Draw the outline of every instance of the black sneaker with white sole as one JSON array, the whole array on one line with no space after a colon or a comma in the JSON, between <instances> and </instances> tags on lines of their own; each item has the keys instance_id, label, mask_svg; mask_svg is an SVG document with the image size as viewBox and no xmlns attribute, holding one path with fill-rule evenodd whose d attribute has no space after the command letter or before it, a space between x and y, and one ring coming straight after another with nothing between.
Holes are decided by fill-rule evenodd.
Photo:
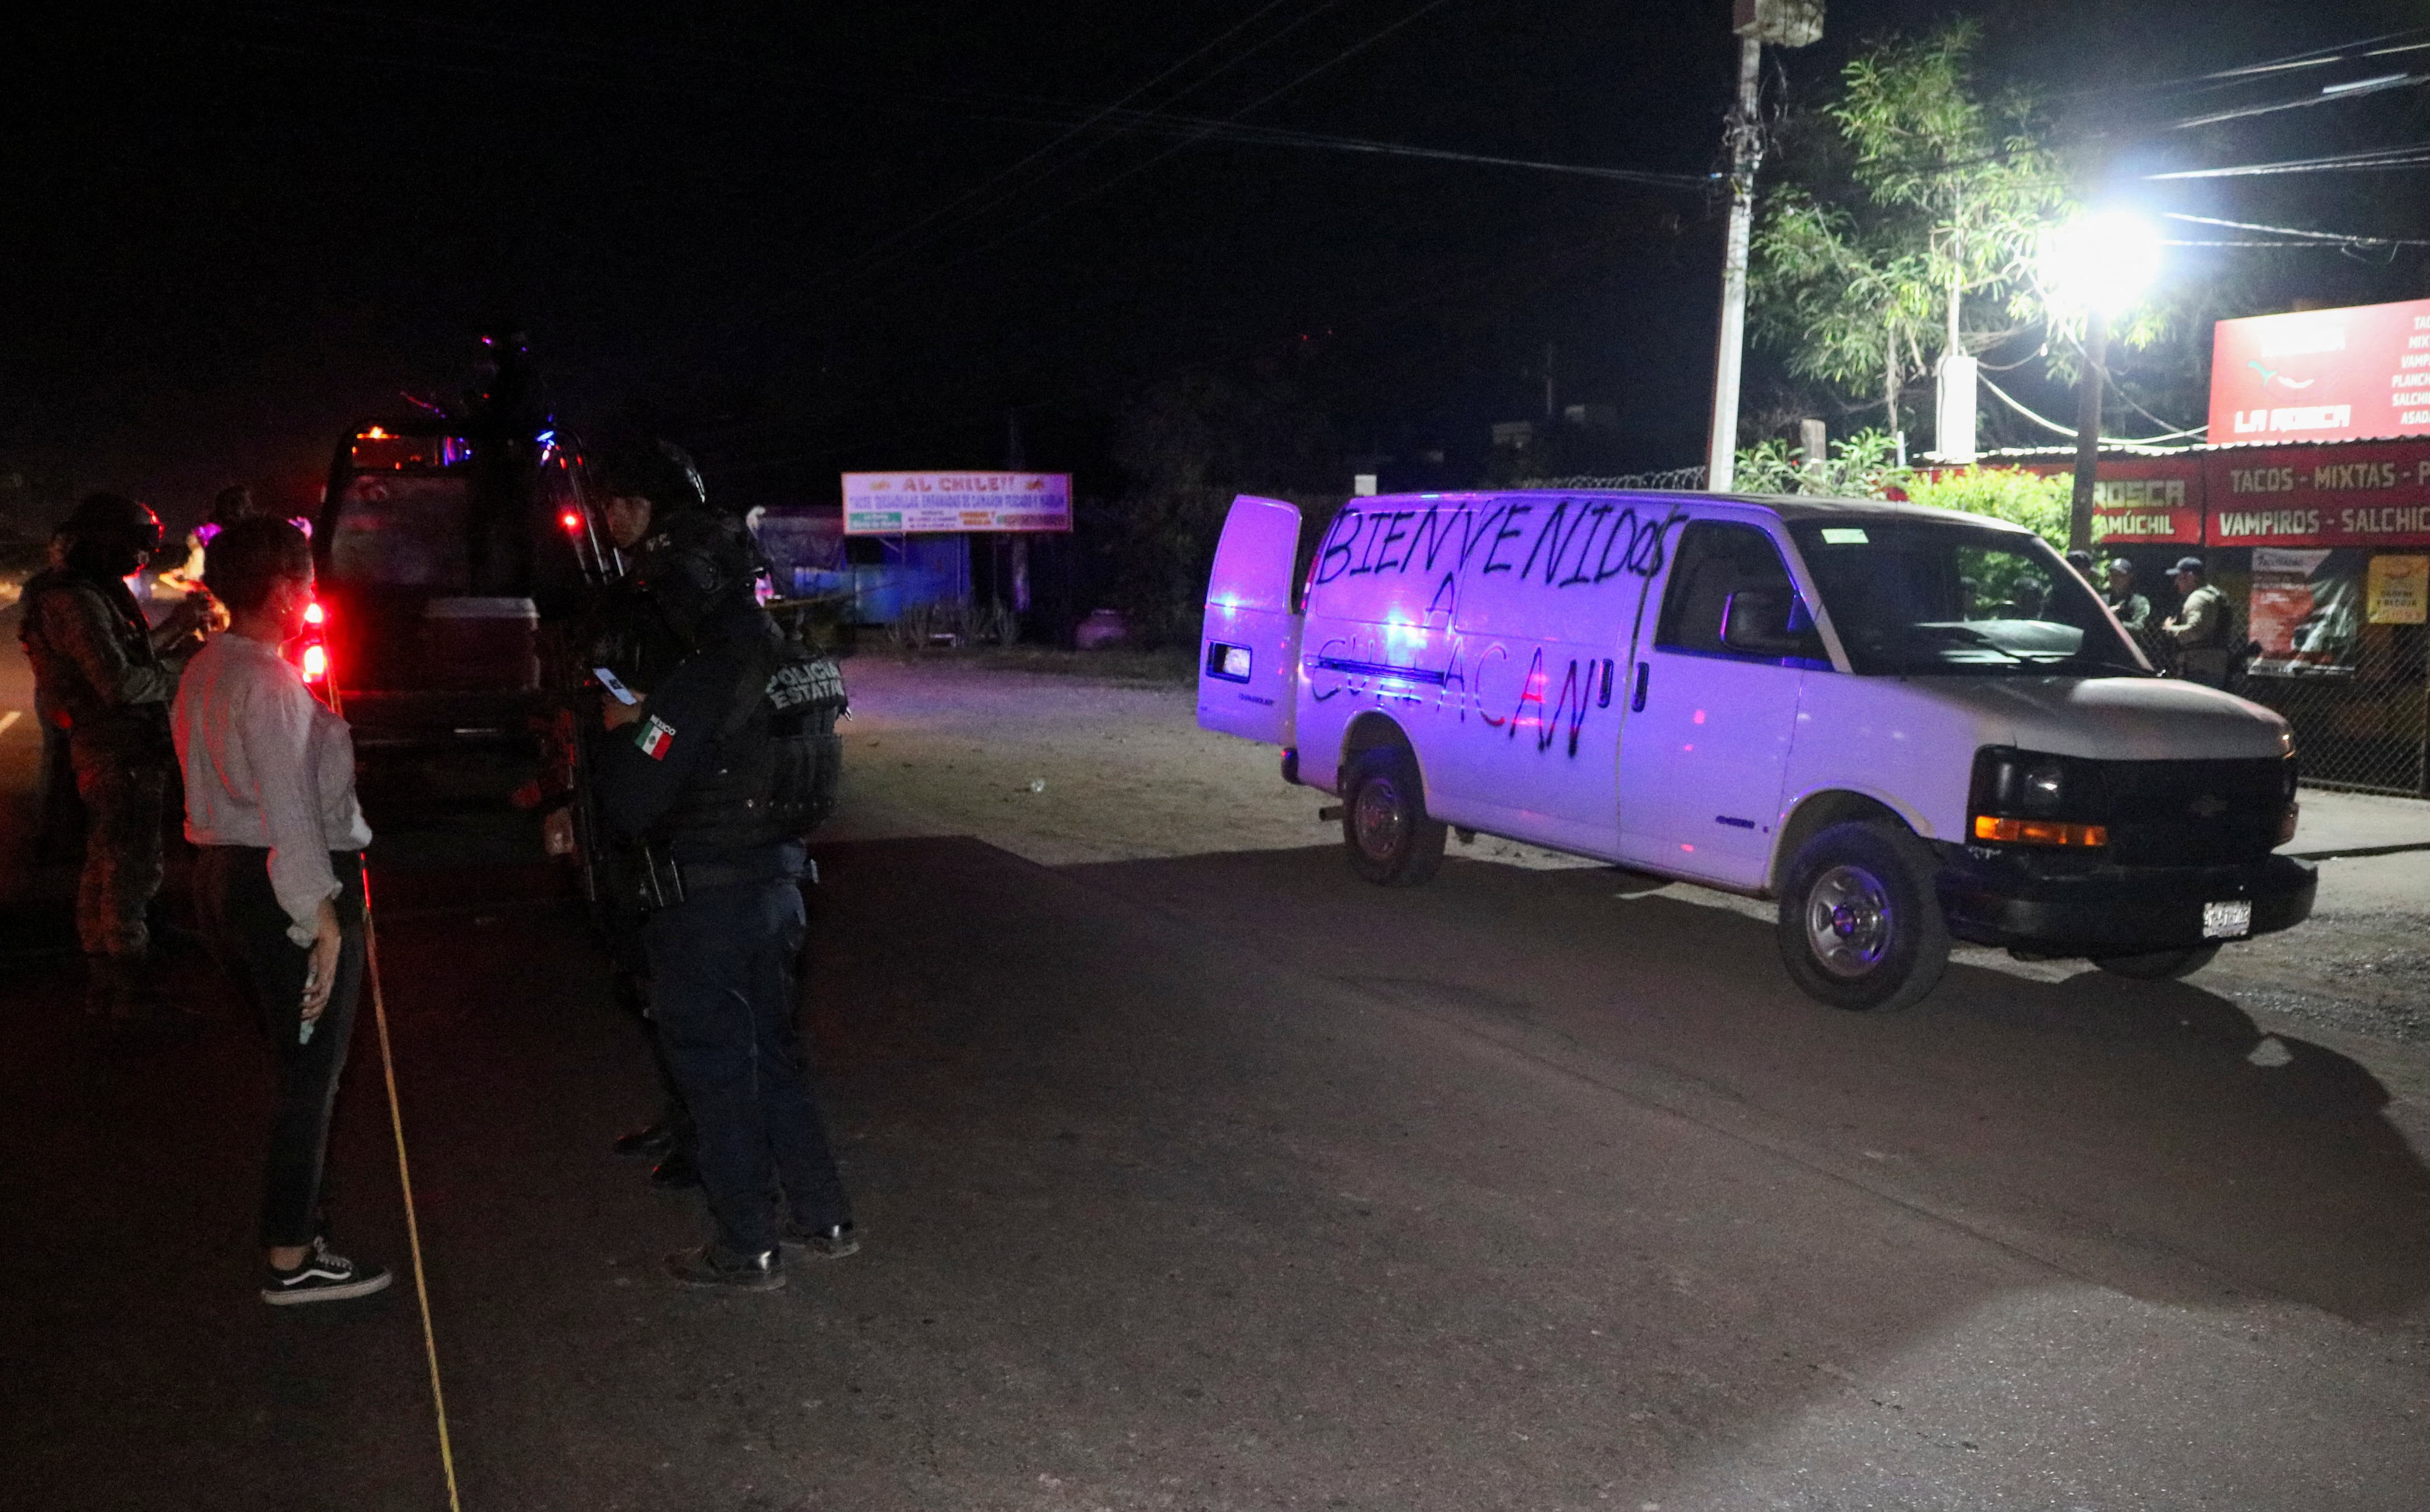
<instances>
[{"instance_id":1,"label":"black sneaker with white sole","mask_svg":"<svg viewBox=\"0 0 2430 1512\"><path fill-rule=\"evenodd\" d=\"M669 1271L678 1280L690 1286L757 1291L779 1289L786 1284L780 1250L774 1247L756 1254L732 1254L715 1244L667 1255L665 1263Z\"/></svg>"},{"instance_id":2,"label":"black sneaker with white sole","mask_svg":"<svg viewBox=\"0 0 2430 1512\"><path fill-rule=\"evenodd\" d=\"M859 1246L856 1226L851 1222L813 1226L802 1225L789 1219L781 1231L781 1243L803 1248L809 1255L836 1260L857 1253Z\"/></svg>"},{"instance_id":3,"label":"black sneaker with white sole","mask_svg":"<svg viewBox=\"0 0 2430 1512\"><path fill-rule=\"evenodd\" d=\"M391 1284L391 1273L383 1267L364 1266L329 1251L323 1240L316 1238L306 1259L291 1271L271 1267L260 1294L265 1302L277 1306L358 1298L384 1290Z\"/></svg>"}]
</instances>

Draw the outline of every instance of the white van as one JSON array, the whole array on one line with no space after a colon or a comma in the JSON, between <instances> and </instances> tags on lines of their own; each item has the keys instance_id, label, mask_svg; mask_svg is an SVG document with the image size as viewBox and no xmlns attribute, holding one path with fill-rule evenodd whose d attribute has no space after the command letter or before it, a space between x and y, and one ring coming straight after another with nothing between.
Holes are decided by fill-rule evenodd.
<instances>
[{"instance_id":1,"label":"white van","mask_svg":"<svg viewBox=\"0 0 2430 1512\"><path fill-rule=\"evenodd\" d=\"M2080 957L2131 978L2179 976L2209 961L2222 942L2291 927L2310 914L2314 869L2272 852L2293 833L2296 769L2290 731L2279 715L2224 692L2157 675L2098 598L2035 533L1989 519L1906 505L1697 494L1539 491L1355 498L1302 557L1300 511L1290 504L1244 496L1234 503L1214 561L1204 624L1197 712L1204 727L1281 746L1283 777L1339 794L1345 846L1357 872L1385 886L1423 883L1440 864L1448 828L1479 831L1779 902L1777 941L1790 976L1821 1002L1851 1009L1900 1008L1930 991L1956 939L2040 958Z\"/></svg>"}]
</instances>

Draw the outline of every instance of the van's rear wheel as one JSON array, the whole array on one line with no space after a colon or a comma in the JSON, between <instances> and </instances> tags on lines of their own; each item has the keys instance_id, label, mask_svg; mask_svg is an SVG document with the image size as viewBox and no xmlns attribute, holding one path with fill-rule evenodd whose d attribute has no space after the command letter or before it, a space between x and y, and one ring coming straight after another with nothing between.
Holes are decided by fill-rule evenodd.
<instances>
[{"instance_id":1,"label":"van's rear wheel","mask_svg":"<svg viewBox=\"0 0 2430 1512\"><path fill-rule=\"evenodd\" d=\"M2182 978L2206 966L2218 954L2220 946L2214 944L2186 949L2093 958L2093 964L2104 972L2132 980L2154 981Z\"/></svg>"},{"instance_id":2,"label":"van's rear wheel","mask_svg":"<svg viewBox=\"0 0 2430 1512\"><path fill-rule=\"evenodd\" d=\"M1914 1005L1931 990L1945 970L1952 943L1934 887L1931 855L1914 836L1880 823L1844 822L1823 829L1806 841L1790 861L1780 899L1775 940L1788 972L1801 989L1828 1005L1854 1011L1894 1011Z\"/></svg>"},{"instance_id":3,"label":"van's rear wheel","mask_svg":"<svg viewBox=\"0 0 2430 1512\"><path fill-rule=\"evenodd\" d=\"M1440 865L1445 850L1448 827L1426 817L1420 780L1413 759L1403 749L1376 748L1359 754L1343 787L1343 839L1353 869L1366 880L1384 886L1418 886L1432 878Z\"/></svg>"}]
</instances>

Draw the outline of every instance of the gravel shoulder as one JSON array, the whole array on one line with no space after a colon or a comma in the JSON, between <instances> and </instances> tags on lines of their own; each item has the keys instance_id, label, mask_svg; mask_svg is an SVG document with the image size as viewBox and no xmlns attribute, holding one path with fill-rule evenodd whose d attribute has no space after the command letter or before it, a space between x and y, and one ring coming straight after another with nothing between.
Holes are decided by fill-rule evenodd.
<instances>
[{"instance_id":1,"label":"gravel shoulder","mask_svg":"<svg viewBox=\"0 0 2430 1512\"><path fill-rule=\"evenodd\" d=\"M846 664L855 709L846 732L845 806L828 834L838 839L964 834L1048 866L1338 844L1338 827L1316 817L1329 796L1280 781L1274 750L1197 728L1190 686L1005 669L982 661L862 655ZM2191 981L2254 1013L2268 1028L2317 1040L2371 1061L2395 1095L2430 1104L2430 851L2324 859L2315 919L2297 930L2230 948ZM2306 832L2291 849L2358 845L2382 829L2403 841L2430 821L2430 806L2307 794ZM1458 854L1524 869L1571 869L1597 864L1485 836ZM2018 963L2000 951L1963 948L1962 961L2042 982L2063 980L2091 969L2083 962ZM1771 905L1674 882L1661 890L1682 901L1770 919Z\"/></svg>"}]
</instances>

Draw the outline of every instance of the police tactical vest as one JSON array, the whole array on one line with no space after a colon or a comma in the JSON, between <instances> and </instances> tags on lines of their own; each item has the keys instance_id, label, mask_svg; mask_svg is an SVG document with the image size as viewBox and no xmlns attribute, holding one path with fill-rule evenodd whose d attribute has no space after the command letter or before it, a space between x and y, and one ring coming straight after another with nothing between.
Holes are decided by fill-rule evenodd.
<instances>
[{"instance_id":1,"label":"police tactical vest","mask_svg":"<svg viewBox=\"0 0 2430 1512\"><path fill-rule=\"evenodd\" d=\"M657 828L662 838L679 842L685 851L707 855L728 854L804 838L833 813L841 776L841 742L835 724L849 704L841 672L832 658L791 640L770 640L746 648L728 716L716 733L710 770L689 789Z\"/></svg>"},{"instance_id":2,"label":"police tactical vest","mask_svg":"<svg viewBox=\"0 0 2430 1512\"><path fill-rule=\"evenodd\" d=\"M36 677L38 706L42 719L114 748L161 756L170 753L169 709L167 704L111 705L88 682L80 666L67 649L50 644L40 602L53 594L81 595L100 603L111 635L128 663L143 668L159 664L141 610L123 582L99 583L71 569L53 566L30 577L24 587L19 637Z\"/></svg>"}]
</instances>

